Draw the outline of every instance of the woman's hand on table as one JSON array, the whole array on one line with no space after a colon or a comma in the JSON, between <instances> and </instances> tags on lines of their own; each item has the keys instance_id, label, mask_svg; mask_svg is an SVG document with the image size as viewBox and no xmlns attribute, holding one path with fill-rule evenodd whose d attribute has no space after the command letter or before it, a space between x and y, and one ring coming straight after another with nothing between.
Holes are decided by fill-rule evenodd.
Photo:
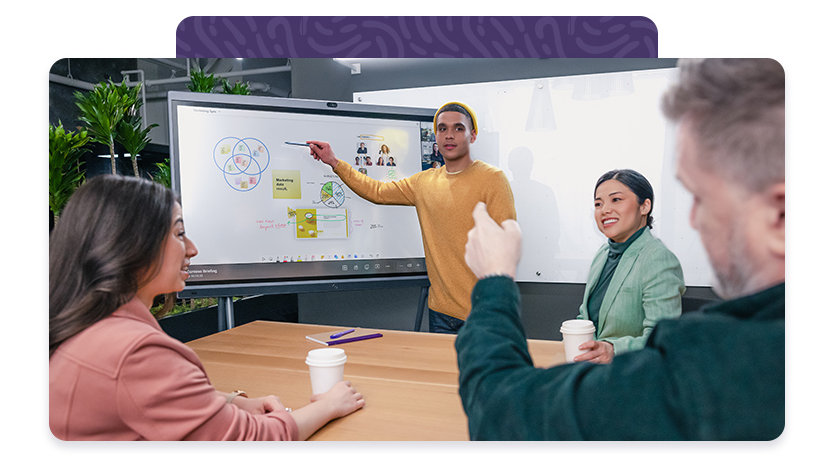
<instances>
[{"instance_id":1,"label":"woman's hand on table","mask_svg":"<svg viewBox=\"0 0 834 470\"><path fill-rule=\"evenodd\" d=\"M365 405L364 397L358 392L354 388L349 381L341 381L335 385L327 392L320 394L311 396L311 402L323 401L327 403L332 410L334 419L345 416L361 408Z\"/></svg>"},{"instance_id":2,"label":"woman's hand on table","mask_svg":"<svg viewBox=\"0 0 834 470\"><path fill-rule=\"evenodd\" d=\"M242 396L238 396L233 399L231 403L243 410L253 414L265 414L275 410L280 410L285 408L278 397L271 395L267 396L254 398L247 398Z\"/></svg>"},{"instance_id":3,"label":"woman's hand on table","mask_svg":"<svg viewBox=\"0 0 834 470\"><path fill-rule=\"evenodd\" d=\"M316 431L330 421L347 415L361 408L365 405L364 397L354 389L349 381L342 381L333 386L329 391L321 394L313 395L309 404L293 411L292 415L298 427L299 439L306 440Z\"/></svg>"}]
</instances>

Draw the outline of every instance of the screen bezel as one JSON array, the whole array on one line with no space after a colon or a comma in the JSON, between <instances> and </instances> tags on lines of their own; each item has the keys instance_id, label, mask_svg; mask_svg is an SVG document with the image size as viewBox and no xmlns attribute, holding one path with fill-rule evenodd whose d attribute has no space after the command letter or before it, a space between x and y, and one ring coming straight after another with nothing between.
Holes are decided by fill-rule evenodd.
<instances>
[{"instance_id":1,"label":"screen bezel","mask_svg":"<svg viewBox=\"0 0 834 470\"><path fill-rule=\"evenodd\" d=\"M311 261L287 263L251 263L201 266L222 268L219 278L208 280L188 280L184 291L179 294L182 298L212 296L249 295L255 293L298 292L308 290L335 289L340 284L354 288L369 287L383 281L398 280L402 283L425 285L428 280L424 257L414 258L337 260L331 261ZM169 136L171 176L171 188L181 198L181 181L177 110L179 106L207 107L335 116L346 116L432 123L435 109L394 106L368 105L357 103L287 98L214 94L172 91L168 93Z\"/></svg>"}]
</instances>

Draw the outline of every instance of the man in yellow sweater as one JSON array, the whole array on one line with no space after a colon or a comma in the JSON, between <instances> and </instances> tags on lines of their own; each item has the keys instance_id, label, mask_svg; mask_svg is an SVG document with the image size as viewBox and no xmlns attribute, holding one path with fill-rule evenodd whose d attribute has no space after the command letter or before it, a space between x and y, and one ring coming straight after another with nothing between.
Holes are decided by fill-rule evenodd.
<instances>
[{"instance_id":1,"label":"man in yellow sweater","mask_svg":"<svg viewBox=\"0 0 834 470\"><path fill-rule=\"evenodd\" d=\"M474 226L471 214L477 202L485 202L491 217L498 222L516 218L512 190L502 170L470 157L470 146L477 138L477 122L474 112L462 103L450 102L440 107L434 116L434 132L446 165L422 171L402 180L384 183L362 174L337 157L326 141L308 141L314 158L328 164L347 186L362 198L377 204L415 206L420 224L430 286L428 302L429 310L429 331L441 333L456 333L468 315L471 308L470 296L477 279L463 260L468 231Z\"/></svg>"}]
</instances>

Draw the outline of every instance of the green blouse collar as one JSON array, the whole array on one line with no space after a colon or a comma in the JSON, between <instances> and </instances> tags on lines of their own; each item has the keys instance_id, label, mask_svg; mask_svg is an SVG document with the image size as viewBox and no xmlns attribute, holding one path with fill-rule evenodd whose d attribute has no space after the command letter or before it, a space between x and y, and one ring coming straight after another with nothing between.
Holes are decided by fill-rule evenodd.
<instances>
[{"instance_id":1,"label":"green blouse collar","mask_svg":"<svg viewBox=\"0 0 834 470\"><path fill-rule=\"evenodd\" d=\"M644 231L648 229L648 226L644 226L629 237L626 241L622 242L615 242L608 238L609 248L609 252L608 254L609 258L616 258L623 254L626 250Z\"/></svg>"}]
</instances>

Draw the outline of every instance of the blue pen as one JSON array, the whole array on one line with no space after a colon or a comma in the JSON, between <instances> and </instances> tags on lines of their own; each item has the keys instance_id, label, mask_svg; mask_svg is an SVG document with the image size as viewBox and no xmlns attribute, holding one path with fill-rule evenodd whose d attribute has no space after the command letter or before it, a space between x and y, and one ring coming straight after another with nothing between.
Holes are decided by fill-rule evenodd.
<instances>
[{"instance_id":1,"label":"blue pen","mask_svg":"<svg viewBox=\"0 0 834 470\"><path fill-rule=\"evenodd\" d=\"M306 143L295 142L285 141L285 144L292 145L308 147L310 146Z\"/></svg>"},{"instance_id":2,"label":"blue pen","mask_svg":"<svg viewBox=\"0 0 834 470\"><path fill-rule=\"evenodd\" d=\"M334 334L329 337L332 339L338 338L353 332L356 330L354 329L347 329L349 330L342 331Z\"/></svg>"}]
</instances>

